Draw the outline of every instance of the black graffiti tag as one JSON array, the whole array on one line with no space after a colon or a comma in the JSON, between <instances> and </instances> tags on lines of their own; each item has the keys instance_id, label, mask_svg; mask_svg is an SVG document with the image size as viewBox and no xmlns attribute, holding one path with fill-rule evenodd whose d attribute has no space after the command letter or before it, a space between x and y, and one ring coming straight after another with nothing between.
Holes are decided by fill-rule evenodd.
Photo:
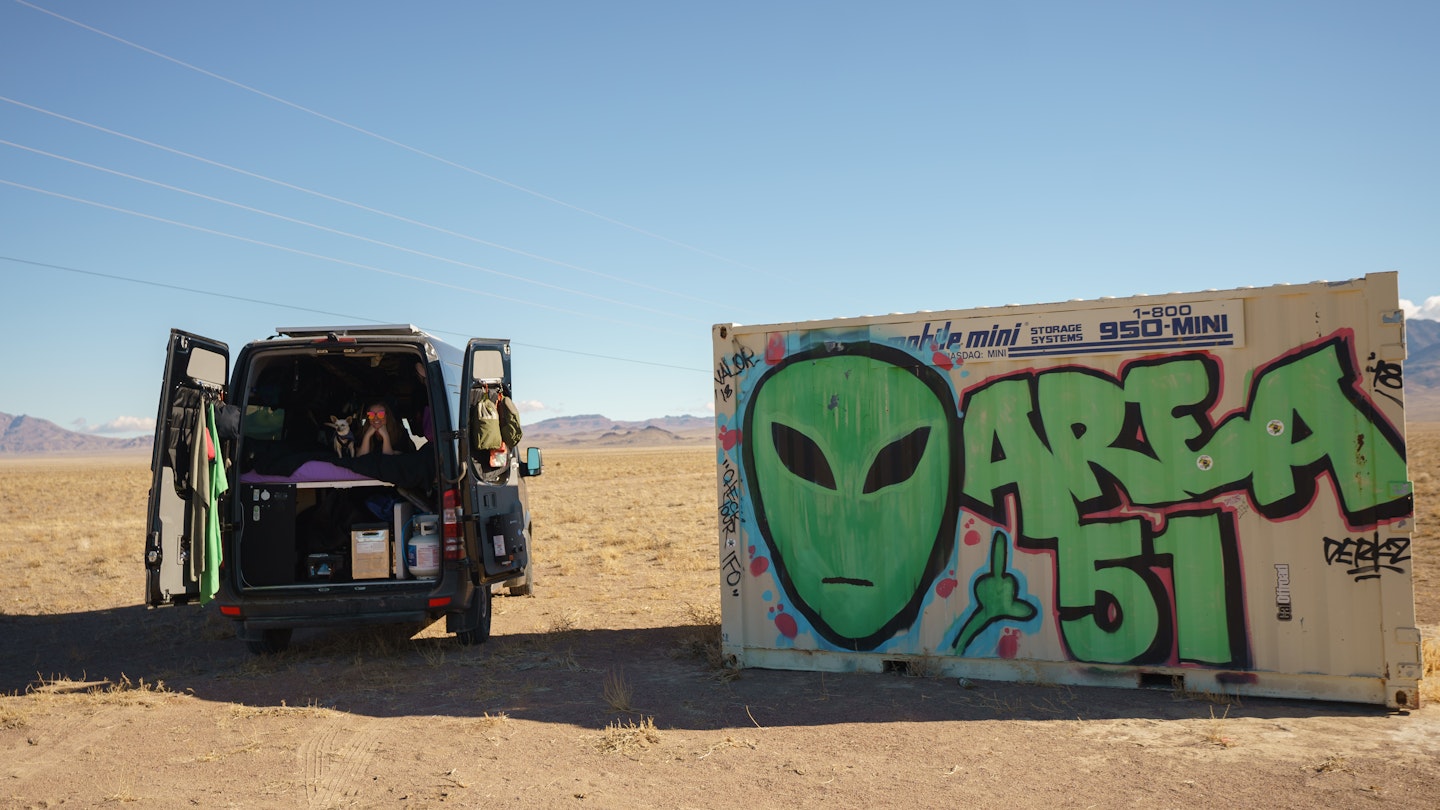
<instances>
[{"instance_id":1,"label":"black graffiti tag","mask_svg":"<svg viewBox=\"0 0 1440 810\"><path fill-rule=\"evenodd\" d=\"M1327 565L1337 564L1351 566L1345 571L1357 581L1380 577L1382 569L1403 573L1400 563L1410 560L1409 548L1411 539L1407 537L1386 538L1382 543L1377 532L1373 537L1343 538L1339 539L1323 538Z\"/></svg>"},{"instance_id":2,"label":"black graffiti tag","mask_svg":"<svg viewBox=\"0 0 1440 810\"><path fill-rule=\"evenodd\" d=\"M727 457L723 463L722 480L722 502L719 513L724 536L728 538L736 533L741 512L739 481L739 475Z\"/></svg>"},{"instance_id":3,"label":"black graffiti tag","mask_svg":"<svg viewBox=\"0 0 1440 810\"><path fill-rule=\"evenodd\" d=\"M727 587L732 587L732 596L739 596L738 585L743 578L741 563L736 552L732 550L728 552L722 563L722 570Z\"/></svg>"},{"instance_id":4,"label":"black graffiti tag","mask_svg":"<svg viewBox=\"0 0 1440 810\"><path fill-rule=\"evenodd\" d=\"M714 379L717 393L724 399L728 401L734 392L730 379L757 364L757 355L748 348L742 346L728 358L721 358L716 365Z\"/></svg>"},{"instance_id":5,"label":"black graffiti tag","mask_svg":"<svg viewBox=\"0 0 1440 810\"><path fill-rule=\"evenodd\" d=\"M1403 373L1401 365L1382 360L1377 360L1377 353L1371 352L1368 359L1374 361L1374 365L1366 365L1366 371L1372 374L1371 386L1373 392L1386 397L1398 404L1404 405L1398 398L1384 391L1380 390L1382 387L1393 390L1401 390L1403 386Z\"/></svg>"}]
</instances>

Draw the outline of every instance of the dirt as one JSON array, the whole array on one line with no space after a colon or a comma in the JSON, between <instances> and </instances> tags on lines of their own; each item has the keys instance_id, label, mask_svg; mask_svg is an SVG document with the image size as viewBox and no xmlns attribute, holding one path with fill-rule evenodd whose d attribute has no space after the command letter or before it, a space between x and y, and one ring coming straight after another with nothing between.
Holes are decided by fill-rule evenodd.
<instances>
[{"instance_id":1,"label":"dirt","mask_svg":"<svg viewBox=\"0 0 1440 810\"><path fill-rule=\"evenodd\" d=\"M0 807L626 807L1192 806L1265 807L1434 806L1440 796L1440 696L1427 683L1428 706L1408 713L1340 703L959 680L919 672L878 674L729 670L715 664L714 569L687 572L684 561L714 544L692 527L713 513L714 491L704 450L673 475L677 495L627 504L610 481L591 505L574 503L545 531L534 596L497 598L492 640L463 649L436 627L297 631L290 650L278 656L252 657L223 620L208 610L141 608L139 550L118 562L96 554L58 554L50 565L106 571L93 593L74 596L84 607L38 608L25 582L47 582L32 560L0 582ZM684 542L642 537L631 554L611 555L589 545L601 533L634 534L636 512L673 508L664 522L683 527ZM1411 440L1422 528L1433 518L1440 454L1440 428ZM1440 621L1433 538L1416 543L1417 616L1432 639ZM582 465L557 457L532 493L557 516ZM656 476L640 456L619 475Z\"/></svg>"}]
</instances>

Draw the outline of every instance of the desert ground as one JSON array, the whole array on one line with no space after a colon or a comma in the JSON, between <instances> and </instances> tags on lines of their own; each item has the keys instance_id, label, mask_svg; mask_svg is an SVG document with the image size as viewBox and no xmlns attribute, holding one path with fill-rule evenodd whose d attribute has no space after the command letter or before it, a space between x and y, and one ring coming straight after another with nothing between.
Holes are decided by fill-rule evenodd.
<instances>
[{"instance_id":1,"label":"desert ground","mask_svg":"<svg viewBox=\"0 0 1440 810\"><path fill-rule=\"evenodd\" d=\"M492 640L469 649L431 628L299 631L285 654L254 657L210 608L143 608L142 546L149 456L98 459L26 458L0 461L0 640L0 807L625 807L1270 807L1433 806L1440 800L1440 645L1440 424L1411 424L1408 443L1419 523L1413 557L1416 609L1431 667L1421 710L1389 713L1382 707L1185 693L969 681L913 673L853 674L726 669L719 657L713 448L549 452L545 475L530 484L537 541L534 596L496 598Z\"/></svg>"}]
</instances>

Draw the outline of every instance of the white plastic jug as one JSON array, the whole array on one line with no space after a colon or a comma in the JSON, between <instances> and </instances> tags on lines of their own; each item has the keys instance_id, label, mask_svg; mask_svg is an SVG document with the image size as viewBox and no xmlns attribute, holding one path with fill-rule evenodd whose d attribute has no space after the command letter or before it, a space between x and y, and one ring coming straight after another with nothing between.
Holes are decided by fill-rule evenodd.
<instances>
[{"instance_id":1,"label":"white plastic jug","mask_svg":"<svg viewBox=\"0 0 1440 810\"><path fill-rule=\"evenodd\" d=\"M439 529L439 518L435 515L416 515L411 519L405 548L407 568L410 574L419 579L435 578L439 573L441 566L441 541Z\"/></svg>"}]
</instances>

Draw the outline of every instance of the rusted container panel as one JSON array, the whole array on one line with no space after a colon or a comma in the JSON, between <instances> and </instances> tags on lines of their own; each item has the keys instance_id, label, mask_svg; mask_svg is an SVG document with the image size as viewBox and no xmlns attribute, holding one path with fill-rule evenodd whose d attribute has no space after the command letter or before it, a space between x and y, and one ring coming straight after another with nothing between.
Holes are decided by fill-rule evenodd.
<instances>
[{"instance_id":1,"label":"rusted container panel","mask_svg":"<svg viewBox=\"0 0 1440 810\"><path fill-rule=\"evenodd\" d=\"M877 670L909 660L958 676L1082 684L1154 685L1237 694L1321 698L1415 707L1421 667L1411 583L1412 498L1406 464L1403 379L1404 335L1395 273L1342 282L752 326L714 326L722 623L725 652L743 666L827 670Z\"/></svg>"}]
</instances>

